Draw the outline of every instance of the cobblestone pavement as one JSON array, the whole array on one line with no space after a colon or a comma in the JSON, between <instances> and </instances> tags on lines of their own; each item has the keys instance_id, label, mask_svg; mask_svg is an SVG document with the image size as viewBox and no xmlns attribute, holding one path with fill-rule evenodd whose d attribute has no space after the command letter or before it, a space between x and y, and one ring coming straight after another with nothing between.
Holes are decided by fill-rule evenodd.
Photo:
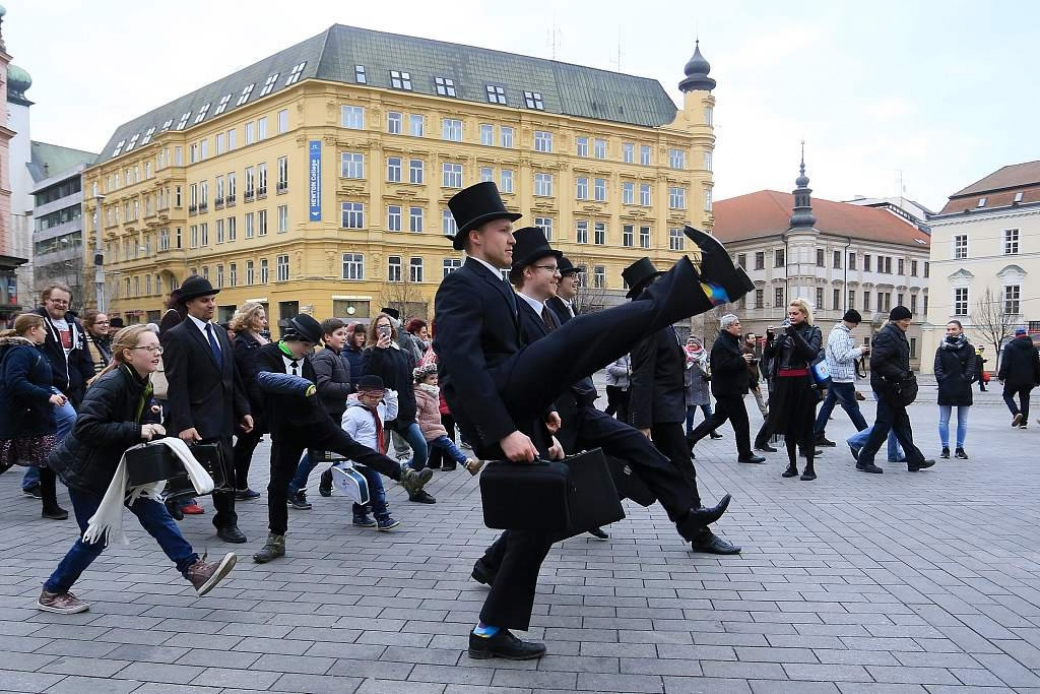
<instances>
[{"instance_id":1,"label":"cobblestone pavement","mask_svg":"<svg viewBox=\"0 0 1040 694\"><path fill-rule=\"evenodd\" d=\"M1008 428L1010 418L992 393L972 412L967 461L949 460L917 475L885 462L884 476L856 473L846 447L827 449L814 483L781 479L781 453L759 466L736 464L731 431L696 448L702 492L708 501L730 491L735 500L717 531L745 548L741 556L720 558L687 552L660 509L626 506L629 517L611 527L608 543L581 536L554 548L542 570L532 629L526 636L547 641L550 655L537 662L472 661L462 651L486 590L469 579L471 565L494 534L482 526L476 482L463 472L439 473L428 488L440 501L431 507L406 502L399 487L390 489L391 508L404 525L392 534L352 528L346 502L318 497L312 476L313 511L291 511L287 559L260 567L248 560L265 536L265 502L240 504L241 526L251 540L230 580L200 600L136 523L130 525L131 545L110 547L75 587L92 611L74 616L45 615L32 609L41 584L75 536L73 523L41 520L38 503L20 494L17 470L0 478L0 691L69 693L364 692L865 692L1040 691L1040 548L1036 451L1040 446L1040 425L1024 432ZM938 453L934 393L925 388L912 413L919 441L928 455ZM229 550L211 533L209 501L206 516L186 518L180 525L197 550L217 554ZM269 447L258 450L252 486L263 488ZM852 432L840 409L828 432L835 440Z\"/></svg>"}]
</instances>

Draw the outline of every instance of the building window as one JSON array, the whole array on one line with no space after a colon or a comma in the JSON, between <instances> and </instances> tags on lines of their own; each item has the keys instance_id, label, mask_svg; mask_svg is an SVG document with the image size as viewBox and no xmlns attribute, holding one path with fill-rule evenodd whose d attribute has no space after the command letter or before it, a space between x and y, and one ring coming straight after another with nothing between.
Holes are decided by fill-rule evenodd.
<instances>
[{"instance_id":1,"label":"building window","mask_svg":"<svg viewBox=\"0 0 1040 694\"><path fill-rule=\"evenodd\" d=\"M683 229L679 228L673 228L669 230L669 250L674 251L683 251L685 246L685 237Z\"/></svg>"},{"instance_id":2,"label":"building window","mask_svg":"<svg viewBox=\"0 0 1040 694\"><path fill-rule=\"evenodd\" d=\"M535 190L534 194L537 196L553 196L553 178L552 174L544 173L535 173Z\"/></svg>"},{"instance_id":3,"label":"building window","mask_svg":"<svg viewBox=\"0 0 1040 694\"><path fill-rule=\"evenodd\" d=\"M977 207L980 208L985 207L987 201L987 197L980 197L977 203Z\"/></svg>"},{"instance_id":4,"label":"building window","mask_svg":"<svg viewBox=\"0 0 1040 694\"><path fill-rule=\"evenodd\" d=\"M848 290L848 302L847 309L855 309L856 299L856 294L855 290Z\"/></svg>"},{"instance_id":5,"label":"building window","mask_svg":"<svg viewBox=\"0 0 1040 694\"><path fill-rule=\"evenodd\" d=\"M651 184L640 184L640 205L646 207L651 206L652 194L652 188Z\"/></svg>"},{"instance_id":6,"label":"building window","mask_svg":"<svg viewBox=\"0 0 1040 694\"><path fill-rule=\"evenodd\" d=\"M278 159L277 163L278 171L277 192L282 193L286 192L288 188L288 157L283 156Z\"/></svg>"},{"instance_id":7,"label":"building window","mask_svg":"<svg viewBox=\"0 0 1040 694\"><path fill-rule=\"evenodd\" d=\"M585 177L578 177L576 180L576 198L579 200L587 200L589 195L589 180Z\"/></svg>"},{"instance_id":8,"label":"building window","mask_svg":"<svg viewBox=\"0 0 1040 694\"><path fill-rule=\"evenodd\" d=\"M670 168L680 170L685 169L685 151L678 149L669 149L669 162Z\"/></svg>"},{"instance_id":9,"label":"building window","mask_svg":"<svg viewBox=\"0 0 1040 694\"><path fill-rule=\"evenodd\" d=\"M353 253L344 253L342 256L342 278L345 280L364 280L364 258L363 254Z\"/></svg>"},{"instance_id":10,"label":"building window","mask_svg":"<svg viewBox=\"0 0 1040 694\"><path fill-rule=\"evenodd\" d=\"M632 143L626 142L622 144L623 163L629 164L634 163L634 144Z\"/></svg>"},{"instance_id":11,"label":"building window","mask_svg":"<svg viewBox=\"0 0 1040 694\"><path fill-rule=\"evenodd\" d=\"M550 242L553 240L553 227L554 225L552 217L534 217L534 225L542 229L546 240Z\"/></svg>"},{"instance_id":12,"label":"building window","mask_svg":"<svg viewBox=\"0 0 1040 694\"><path fill-rule=\"evenodd\" d=\"M635 196L635 184L630 182L626 182L622 184L622 203L626 205L633 205Z\"/></svg>"},{"instance_id":13,"label":"building window","mask_svg":"<svg viewBox=\"0 0 1040 694\"><path fill-rule=\"evenodd\" d=\"M968 257L968 239L967 235L958 235L954 237L954 256L953 254L954 259L964 259Z\"/></svg>"},{"instance_id":14,"label":"building window","mask_svg":"<svg viewBox=\"0 0 1040 694\"><path fill-rule=\"evenodd\" d=\"M864 253L863 258L863 268L865 272L871 272L872 264L872 258L871 254Z\"/></svg>"},{"instance_id":15,"label":"building window","mask_svg":"<svg viewBox=\"0 0 1040 694\"><path fill-rule=\"evenodd\" d=\"M927 261L924 262L924 266L923 277L925 278L929 278L930 274L930 263Z\"/></svg>"},{"instance_id":16,"label":"building window","mask_svg":"<svg viewBox=\"0 0 1040 694\"><path fill-rule=\"evenodd\" d=\"M412 84L410 74L411 73L394 70L390 70L391 88L408 91L412 91Z\"/></svg>"},{"instance_id":17,"label":"building window","mask_svg":"<svg viewBox=\"0 0 1040 694\"><path fill-rule=\"evenodd\" d=\"M247 240L255 237L255 213L250 212L245 215L245 237Z\"/></svg>"},{"instance_id":18,"label":"building window","mask_svg":"<svg viewBox=\"0 0 1040 694\"><path fill-rule=\"evenodd\" d=\"M399 112L387 112L387 130L388 134L401 134L403 126L403 115Z\"/></svg>"},{"instance_id":19,"label":"building window","mask_svg":"<svg viewBox=\"0 0 1040 694\"><path fill-rule=\"evenodd\" d=\"M857 254L854 252L850 252L848 256L848 270L857 270Z\"/></svg>"},{"instance_id":20,"label":"building window","mask_svg":"<svg viewBox=\"0 0 1040 694\"><path fill-rule=\"evenodd\" d=\"M514 130L512 127L504 126L500 126L500 146L504 148L512 148L514 145Z\"/></svg>"},{"instance_id":21,"label":"building window","mask_svg":"<svg viewBox=\"0 0 1040 694\"><path fill-rule=\"evenodd\" d=\"M958 316L968 316L968 288L954 288L954 308L953 315Z\"/></svg>"},{"instance_id":22,"label":"building window","mask_svg":"<svg viewBox=\"0 0 1040 694\"><path fill-rule=\"evenodd\" d=\"M479 130L480 136L480 144L486 146L493 146L494 142L494 126L490 124L480 124Z\"/></svg>"},{"instance_id":23,"label":"building window","mask_svg":"<svg viewBox=\"0 0 1040 694\"><path fill-rule=\"evenodd\" d=\"M782 307L785 305L784 296L784 287L776 287L774 290L774 307Z\"/></svg>"},{"instance_id":24,"label":"building window","mask_svg":"<svg viewBox=\"0 0 1040 694\"><path fill-rule=\"evenodd\" d=\"M418 114L414 114L409 116L410 130L410 135L416 137L424 137L424 123L425 121L424 116Z\"/></svg>"},{"instance_id":25,"label":"building window","mask_svg":"<svg viewBox=\"0 0 1040 694\"><path fill-rule=\"evenodd\" d=\"M454 82L452 79L443 77L435 77L435 89L437 94L441 96L451 97L453 98L457 96Z\"/></svg>"},{"instance_id":26,"label":"building window","mask_svg":"<svg viewBox=\"0 0 1040 694\"><path fill-rule=\"evenodd\" d=\"M607 184L605 179L595 179L594 184L594 200L602 202L606 201L606 196Z\"/></svg>"},{"instance_id":27,"label":"building window","mask_svg":"<svg viewBox=\"0 0 1040 694\"><path fill-rule=\"evenodd\" d=\"M254 285L254 261L248 260L246 263L246 285Z\"/></svg>"},{"instance_id":28,"label":"building window","mask_svg":"<svg viewBox=\"0 0 1040 694\"><path fill-rule=\"evenodd\" d=\"M488 102L494 104L506 105L507 103L504 88L496 85L486 85L486 93Z\"/></svg>"},{"instance_id":29,"label":"building window","mask_svg":"<svg viewBox=\"0 0 1040 694\"><path fill-rule=\"evenodd\" d=\"M454 218L449 209L445 208L442 212L442 232L445 236L452 237L458 233L458 227Z\"/></svg>"},{"instance_id":30,"label":"building window","mask_svg":"<svg viewBox=\"0 0 1040 694\"><path fill-rule=\"evenodd\" d=\"M361 65L355 65L355 79L358 84L367 84L367 75L365 66Z\"/></svg>"},{"instance_id":31,"label":"building window","mask_svg":"<svg viewBox=\"0 0 1040 694\"><path fill-rule=\"evenodd\" d=\"M705 124L709 126L713 126L713 107L709 106L704 108L704 118Z\"/></svg>"},{"instance_id":32,"label":"building window","mask_svg":"<svg viewBox=\"0 0 1040 694\"><path fill-rule=\"evenodd\" d=\"M402 260L401 256L388 256L387 274L386 278L388 282L401 282L403 277L402 270Z\"/></svg>"},{"instance_id":33,"label":"building window","mask_svg":"<svg viewBox=\"0 0 1040 694\"><path fill-rule=\"evenodd\" d=\"M605 266L599 265L593 266L593 287L596 289L605 289L606 285L606 275Z\"/></svg>"},{"instance_id":34,"label":"building window","mask_svg":"<svg viewBox=\"0 0 1040 694\"><path fill-rule=\"evenodd\" d=\"M228 242L235 242L237 239L237 217L228 217L227 220L227 238Z\"/></svg>"},{"instance_id":35,"label":"building window","mask_svg":"<svg viewBox=\"0 0 1040 694\"><path fill-rule=\"evenodd\" d=\"M863 291L863 312L871 312L871 295L869 291Z\"/></svg>"},{"instance_id":36,"label":"building window","mask_svg":"<svg viewBox=\"0 0 1040 694\"><path fill-rule=\"evenodd\" d=\"M402 210L401 206L395 205L391 205L387 207L387 230L391 232L400 232L402 229Z\"/></svg>"},{"instance_id":37,"label":"building window","mask_svg":"<svg viewBox=\"0 0 1040 694\"><path fill-rule=\"evenodd\" d=\"M479 171L479 178L480 182L494 182L494 171L493 167L481 167Z\"/></svg>"},{"instance_id":38,"label":"building window","mask_svg":"<svg viewBox=\"0 0 1040 694\"><path fill-rule=\"evenodd\" d=\"M891 292L878 292L878 311L887 312L891 310Z\"/></svg>"},{"instance_id":39,"label":"building window","mask_svg":"<svg viewBox=\"0 0 1040 694\"><path fill-rule=\"evenodd\" d=\"M457 258L445 258L443 261L442 279L445 278L453 272L461 268L462 261Z\"/></svg>"},{"instance_id":40,"label":"building window","mask_svg":"<svg viewBox=\"0 0 1040 694\"><path fill-rule=\"evenodd\" d=\"M901 306L905 305L904 302L904 294L902 293L898 293L896 299L896 304L897 306Z\"/></svg>"},{"instance_id":41,"label":"building window","mask_svg":"<svg viewBox=\"0 0 1040 694\"><path fill-rule=\"evenodd\" d=\"M669 187L669 208L672 209L682 210L686 209L686 189L679 187Z\"/></svg>"},{"instance_id":42,"label":"building window","mask_svg":"<svg viewBox=\"0 0 1040 694\"><path fill-rule=\"evenodd\" d=\"M841 261L842 255L841 251L833 251L833 269L841 269Z\"/></svg>"},{"instance_id":43,"label":"building window","mask_svg":"<svg viewBox=\"0 0 1040 694\"><path fill-rule=\"evenodd\" d=\"M260 163L257 167L257 196L263 198L267 193L267 183L268 179L267 174L267 163Z\"/></svg>"},{"instance_id":44,"label":"building window","mask_svg":"<svg viewBox=\"0 0 1040 694\"><path fill-rule=\"evenodd\" d=\"M594 222L594 245L606 245L606 222Z\"/></svg>"},{"instance_id":45,"label":"building window","mask_svg":"<svg viewBox=\"0 0 1040 694\"><path fill-rule=\"evenodd\" d=\"M705 200L704 209L707 212L711 212L713 203L713 193L712 189L708 188L704 192L704 202Z\"/></svg>"},{"instance_id":46,"label":"building window","mask_svg":"<svg viewBox=\"0 0 1040 694\"><path fill-rule=\"evenodd\" d=\"M887 256L883 258L879 257L879 266L878 271L887 274L892 274L892 256ZM884 270L881 269L881 263L882 259L884 262Z\"/></svg>"},{"instance_id":47,"label":"building window","mask_svg":"<svg viewBox=\"0 0 1040 694\"><path fill-rule=\"evenodd\" d=\"M541 93L537 92L524 91L524 97L527 108L537 110L545 110Z\"/></svg>"},{"instance_id":48,"label":"building window","mask_svg":"<svg viewBox=\"0 0 1040 694\"><path fill-rule=\"evenodd\" d=\"M267 223L267 210L261 210L257 211L257 233L258 237L263 237L267 235L268 228Z\"/></svg>"},{"instance_id":49,"label":"building window","mask_svg":"<svg viewBox=\"0 0 1040 694\"><path fill-rule=\"evenodd\" d=\"M765 252L755 252L755 270L763 270L765 266Z\"/></svg>"},{"instance_id":50,"label":"building window","mask_svg":"<svg viewBox=\"0 0 1040 694\"><path fill-rule=\"evenodd\" d=\"M840 302L841 300L841 294L840 289L833 289L832 296L832 310L837 311L841 310Z\"/></svg>"},{"instance_id":51,"label":"building window","mask_svg":"<svg viewBox=\"0 0 1040 694\"><path fill-rule=\"evenodd\" d=\"M506 192L510 194L514 192L514 180L513 171L509 169L502 169L500 172L500 192L505 194Z\"/></svg>"},{"instance_id":52,"label":"building window","mask_svg":"<svg viewBox=\"0 0 1040 694\"><path fill-rule=\"evenodd\" d=\"M402 180L402 163L400 157L387 157L387 182L400 183Z\"/></svg>"},{"instance_id":53,"label":"building window","mask_svg":"<svg viewBox=\"0 0 1040 694\"><path fill-rule=\"evenodd\" d=\"M286 109L282 109L277 113L278 125L278 134L285 134L289 129L289 111Z\"/></svg>"},{"instance_id":54,"label":"building window","mask_svg":"<svg viewBox=\"0 0 1040 694\"><path fill-rule=\"evenodd\" d=\"M286 253L285 255L278 255L276 258L276 281L289 281L289 257Z\"/></svg>"},{"instance_id":55,"label":"building window","mask_svg":"<svg viewBox=\"0 0 1040 694\"><path fill-rule=\"evenodd\" d=\"M580 157L587 158L589 155L589 151L588 147L589 141L589 137L576 137L576 155Z\"/></svg>"},{"instance_id":56,"label":"building window","mask_svg":"<svg viewBox=\"0 0 1040 694\"><path fill-rule=\"evenodd\" d=\"M824 289L821 287L817 287L815 293L815 307L818 311L823 309L824 293Z\"/></svg>"},{"instance_id":57,"label":"building window","mask_svg":"<svg viewBox=\"0 0 1040 694\"><path fill-rule=\"evenodd\" d=\"M424 282L424 270L423 259L420 257L411 257L409 265L409 281L415 283L420 283Z\"/></svg>"},{"instance_id":58,"label":"building window","mask_svg":"<svg viewBox=\"0 0 1040 694\"><path fill-rule=\"evenodd\" d=\"M755 292L754 304L752 308L759 309L764 308L764 289L756 289Z\"/></svg>"},{"instance_id":59,"label":"building window","mask_svg":"<svg viewBox=\"0 0 1040 694\"><path fill-rule=\"evenodd\" d=\"M200 226L201 246L204 247L210 246L209 245L208 223L202 223ZM138 247L136 243L134 243L134 257L137 257L137 253Z\"/></svg>"},{"instance_id":60,"label":"building window","mask_svg":"<svg viewBox=\"0 0 1040 694\"><path fill-rule=\"evenodd\" d=\"M588 244L588 221L584 220L580 220L576 222L576 243L581 244Z\"/></svg>"},{"instance_id":61,"label":"building window","mask_svg":"<svg viewBox=\"0 0 1040 694\"><path fill-rule=\"evenodd\" d=\"M341 177L351 179L365 179L364 164L364 157L363 153L345 152L341 154ZM248 185L249 178L247 173L247 192L250 186Z\"/></svg>"},{"instance_id":62,"label":"building window","mask_svg":"<svg viewBox=\"0 0 1040 694\"><path fill-rule=\"evenodd\" d=\"M816 249L816 267L825 267L825 251L822 249ZM817 306L821 305L818 302Z\"/></svg>"},{"instance_id":63,"label":"building window","mask_svg":"<svg viewBox=\"0 0 1040 694\"><path fill-rule=\"evenodd\" d=\"M232 288L236 287L238 283L237 263L229 263L229 284ZM161 288L160 291L161 294Z\"/></svg>"},{"instance_id":64,"label":"building window","mask_svg":"<svg viewBox=\"0 0 1040 694\"><path fill-rule=\"evenodd\" d=\"M897 260L897 274L902 277L905 273L905 259L901 258Z\"/></svg>"},{"instance_id":65,"label":"building window","mask_svg":"<svg viewBox=\"0 0 1040 694\"><path fill-rule=\"evenodd\" d=\"M1021 312L1021 285L1008 285L1004 287L1004 313L1008 315L1019 315Z\"/></svg>"},{"instance_id":66,"label":"building window","mask_svg":"<svg viewBox=\"0 0 1040 694\"><path fill-rule=\"evenodd\" d=\"M461 120L444 118L442 121L442 139L452 141L461 142L463 125Z\"/></svg>"},{"instance_id":67,"label":"building window","mask_svg":"<svg viewBox=\"0 0 1040 694\"><path fill-rule=\"evenodd\" d=\"M360 229L364 228L364 203L344 202L342 205L342 227L350 229Z\"/></svg>"},{"instance_id":68,"label":"building window","mask_svg":"<svg viewBox=\"0 0 1040 694\"><path fill-rule=\"evenodd\" d=\"M1019 229L1006 229L1004 232L1004 254L1008 255L1019 254L1019 238L1020 234Z\"/></svg>"},{"instance_id":69,"label":"building window","mask_svg":"<svg viewBox=\"0 0 1040 694\"><path fill-rule=\"evenodd\" d=\"M449 188L463 188L462 164L443 163L442 168L442 187Z\"/></svg>"},{"instance_id":70,"label":"building window","mask_svg":"<svg viewBox=\"0 0 1040 694\"><path fill-rule=\"evenodd\" d=\"M652 161L651 156L651 147L648 145L640 145L640 163L645 166L650 166Z\"/></svg>"},{"instance_id":71,"label":"building window","mask_svg":"<svg viewBox=\"0 0 1040 694\"><path fill-rule=\"evenodd\" d=\"M1014 194L1013 203L1021 203L1023 199L1024 195L1024 191L1019 191ZM147 136L145 141L147 141Z\"/></svg>"},{"instance_id":72,"label":"building window","mask_svg":"<svg viewBox=\"0 0 1040 694\"><path fill-rule=\"evenodd\" d=\"M623 225L622 230L622 247L634 247L634 225Z\"/></svg>"},{"instance_id":73,"label":"building window","mask_svg":"<svg viewBox=\"0 0 1040 694\"><path fill-rule=\"evenodd\" d=\"M775 249L774 252L774 268L782 268L786 267L785 249Z\"/></svg>"},{"instance_id":74,"label":"building window","mask_svg":"<svg viewBox=\"0 0 1040 694\"><path fill-rule=\"evenodd\" d=\"M912 314L917 314L917 295L911 295L910 300L910 310Z\"/></svg>"},{"instance_id":75,"label":"building window","mask_svg":"<svg viewBox=\"0 0 1040 694\"><path fill-rule=\"evenodd\" d=\"M535 131L534 136L534 140L535 150L539 152L550 153L553 151L553 137L552 133L545 131Z\"/></svg>"},{"instance_id":76,"label":"building window","mask_svg":"<svg viewBox=\"0 0 1040 694\"><path fill-rule=\"evenodd\" d=\"M411 159L409 165L410 179L410 183L415 184L424 184L424 164L423 160L417 159Z\"/></svg>"},{"instance_id":77,"label":"building window","mask_svg":"<svg viewBox=\"0 0 1040 694\"><path fill-rule=\"evenodd\" d=\"M269 261L266 259L260 259L260 265L259 274L260 284L264 285L268 284L269 278Z\"/></svg>"},{"instance_id":78,"label":"building window","mask_svg":"<svg viewBox=\"0 0 1040 694\"><path fill-rule=\"evenodd\" d=\"M222 218L215 221L216 244L223 244L225 241L225 222Z\"/></svg>"},{"instance_id":79,"label":"building window","mask_svg":"<svg viewBox=\"0 0 1040 694\"><path fill-rule=\"evenodd\" d=\"M423 208L419 207L410 207L409 218L409 230L413 233L420 233L423 231L424 223L424 215Z\"/></svg>"},{"instance_id":80,"label":"building window","mask_svg":"<svg viewBox=\"0 0 1040 694\"><path fill-rule=\"evenodd\" d=\"M359 106L347 106L345 105L341 107L341 126L350 129L365 129L365 119L364 108Z\"/></svg>"},{"instance_id":81,"label":"building window","mask_svg":"<svg viewBox=\"0 0 1040 694\"><path fill-rule=\"evenodd\" d=\"M742 268L746 270L747 268L747 253L739 253L736 257L736 262L737 266Z\"/></svg>"},{"instance_id":82,"label":"building window","mask_svg":"<svg viewBox=\"0 0 1040 694\"><path fill-rule=\"evenodd\" d=\"M640 226L640 247L644 249L649 249L651 245L651 227L647 226Z\"/></svg>"},{"instance_id":83,"label":"building window","mask_svg":"<svg viewBox=\"0 0 1040 694\"><path fill-rule=\"evenodd\" d=\"M705 151L703 155L703 168L707 171L711 172L713 169L713 153L710 151Z\"/></svg>"},{"instance_id":84,"label":"building window","mask_svg":"<svg viewBox=\"0 0 1040 694\"><path fill-rule=\"evenodd\" d=\"M603 139L594 139L593 157L597 159L606 159L607 153L607 141Z\"/></svg>"}]
</instances>

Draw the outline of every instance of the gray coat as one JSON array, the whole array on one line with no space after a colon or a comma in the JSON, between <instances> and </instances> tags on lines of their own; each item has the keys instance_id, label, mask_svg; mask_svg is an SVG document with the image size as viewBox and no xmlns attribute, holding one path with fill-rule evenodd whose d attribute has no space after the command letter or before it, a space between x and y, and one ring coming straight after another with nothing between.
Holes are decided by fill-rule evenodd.
<instances>
[{"instance_id":1,"label":"gray coat","mask_svg":"<svg viewBox=\"0 0 1040 694\"><path fill-rule=\"evenodd\" d=\"M704 378L705 372L701 361L694 360L692 364L684 371L685 400L687 407L696 406L701 406L710 404L710 396L709 392L710 382Z\"/></svg>"},{"instance_id":2,"label":"gray coat","mask_svg":"<svg viewBox=\"0 0 1040 694\"><path fill-rule=\"evenodd\" d=\"M341 355L330 348L326 347L314 354L311 358L311 362L314 368L317 380L316 385L317 395L325 409L338 423L347 407L347 398L353 390L349 363Z\"/></svg>"}]
</instances>

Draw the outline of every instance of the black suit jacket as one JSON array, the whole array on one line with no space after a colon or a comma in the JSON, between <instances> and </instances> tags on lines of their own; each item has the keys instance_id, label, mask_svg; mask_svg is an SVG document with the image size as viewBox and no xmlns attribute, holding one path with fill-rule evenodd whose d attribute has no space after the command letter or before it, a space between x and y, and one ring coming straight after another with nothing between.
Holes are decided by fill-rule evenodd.
<instances>
[{"instance_id":1,"label":"black suit jacket","mask_svg":"<svg viewBox=\"0 0 1040 694\"><path fill-rule=\"evenodd\" d=\"M204 440L227 438L235 433L238 422L250 412L246 391L236 365L233 349L225 330L214 324L214 334L222 351L221 367L218 366L207 339L189 317L161 336L166 374L169 385L168 397L169 413L167 428L172 436L194 427Z\"/></svg>"},{"instance_id":2,"label":"black suit jacket","mask_svg":"<svg viewBox=\"0 0 1040 694\"><path fill-rule=\"evenodd\" d=\"M262 394L264 412L270 414L268 425L273 438L279 438L291 430L298 430L317 425L323 425L325 420L331 421L331 417L321 404L319 396L304 398L298 396L267 392ZM286 373L282 353L277 343L272 342L262 346L256 351L255 364L255 373L268 372L282 374ZM316 385L317 377L310 355L306 355L300 362L299 375Z\"/></svg>"},{"instance_id":3,"label":"black suit jacket","mask_svg":"<svg viewBox=\"0 0 1040 694\"><path fill-rule=\"evenodd\" d=\"M647 429L656 424L676 423L685 421L685 397L684 388L685 356L674 329L670 326L648 336L631 351L631 373L629 423L637 429Z\"/></svg>"},{"instance_id":4,"label":"black suit jacket","mask_svg":"<svg viewBox=\"0 0 1040 694\"><path fill-rule=\"evenodd\" d=\"M743 351L740 338L722 330L715 341L710 352L710 363L712 374L711 390L715 397L737 395L741 396L748 393L750 385L750 375L747 362L743 358Z\"/></svg>"},{"instance_id":5,"label":"black suit jacket","mask_svg":"<svg viewBox=\"0 0 1040 694\"><path fill-rule=\"evenodd\" d=\"M564 324L572 318L572 317L565 303L559 297L553 296L546 303L556 316L560 325Z\"/></svg>"},{"instance_id":6,"label":"black suit jacket","mask_svg":"<svg viewBox=\"0 0 1040 694\"><path fill-rule=\"evenodd\" d=\"M519 429L499 394L499 388L509 376L499 368L522 348L519 320L514 308L520 301L500 275L470 257L460 269L444 278L437 292L435 300L436 333L434 340L434 350L437 355L442 393L466 438L486 451L508 435Z\"/></svg>"}]
</instances>

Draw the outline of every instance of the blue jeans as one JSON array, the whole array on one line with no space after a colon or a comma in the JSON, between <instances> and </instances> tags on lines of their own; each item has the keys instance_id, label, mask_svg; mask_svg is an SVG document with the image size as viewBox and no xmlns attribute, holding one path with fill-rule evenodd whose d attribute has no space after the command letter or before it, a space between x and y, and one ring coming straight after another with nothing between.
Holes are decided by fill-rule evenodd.
<instances>
[{"instance_id":1,"label":"blue jeans","mask_svg":"<svg viewBox=\"0 0 1040 694\"><path fill-rule=\"evenodd\" d=\"M407 442L412 449L413 453L413 458L407 464L415 470L420 471L426 467L428 456L428 450L427 443L419 427L418 423L413 422L406 427L399 427L395 429Z\"/></svg>"},{"instance_id":2,"label":"blue jeans","mask_svg":"<svg viewBox=\"0 0 1040 694\"><path fill-rule=\"evenodd\" d=\"M293 496L301 489L305 489L307 485L308 479L310 474L319 462L310 458L308 449L303 455L297 466L296 472L288 487L289 496Z\"/></svg>"},{"instance_id":3,"label":"blue jeans","mask_svg":"<svg viewBox=\"0 0 1040 694\"><path fill-rule=\"evenodd\" d=\"M904 457L903 452L894 431L890 431L888 436L887 447L887 458L889 462L900 462ZM847 441L848 445L857 449L861 449L869 439L873 430L873 426L867 426L869 427L848 438Z\"/></svg>"},{"instance_id":4,"label":"blue jeans","mask_svg":"<svg viewBox=\"0 0 1040 694\"><path fill-rule=\"evenodd\" d=\"M137 517L142 527L155 539L166 554L176 565L182 575L186 575L187 569L198 560L198 556L184 538L163 504L150 499L140 498L128 507ZM43 586L50 593L65 594L80 576L102 552L106 546L106 542L86 543L79 537ZM69 487L69 494L81 533L86 531L89 520L97 511L103 497Z\"/></svg>"},{"instance_id":5,"label":"blue jeans","mask_svg":"<svg viewBox=\"0 0 1040 694\"><path fill-rule=\"evenodd\" d=\"M686 434L688 435L692 433L693 429L693 425L698 407L702 410L705 419L709 419L713 415L713 410L710 402L701 406L693 405L688 405L686 408Z\"/></svg>"},{"instance_id":6,"label":"blue jeans","mask_svg":"<svg viewBox=\"0 0 1040 694\"><path fill-rule=\"evenodd\" d=\"M67 401L63 406L55 408L56 432L57 445L62 443L71 431L78 415L70 402ZM21 485L24 491L39 485L40 481L38 469L30 466L23 477ZM62 394L57 388L51 388L55 394Z\"/></svg>"},{"instance_id":7,"label":"blue jeans","mask_svg":"<svg viewBox=\"0 0 1040 694\"><path fill-rule=\"evenodd\" d=\"M854 383L842 383L832 382L828 388L826 397L819 411L814 428L814 434L816 438L824 437L827 424L836 404L840 402L841 406L849 416L857 431L861 431L869 427L861 412L855 396L856 391Z\"/></svg>"},{"instance_id":8,"label":"blue jeans","mask_svg":"<svg viewBox=\"0 0 1040 694\"><path fill-rule=\"evenodd\" d=\"M454 459L457 464L461 465L465 465L467 458L452 440L446 435L442 435L432 440L427 442L429 448L438 449L445 455L449 456Z\"/></svg>"},{"instance_id":9,"label":"blue jeans","mask_svg":"<svg viewBox=\"0 0 1040 694\"><path fill-rule=\"evenodd\" d=\"M370 496L370 502L366 505L353 504L353 511L354 515L361 515L366 513L371 509L378 521L389 517L382 477L379 473L363 465L358 465L354 468L365 477L368 483Z\"/></svg>"},{"instance_id":10,"label":"blue jeans","mask_svg":"<svg viewBox=\"0 0 1040 694\"><path fill-rule=\"evenodd\" d=\"M968 418L969 414L970 406L957 406L957 421L956 448L963 448L966 440ZM940 405L939 434L942 448L949 448L949 425L952 413L953 406L944 406Z\"/></svg>"}]
</instances>

